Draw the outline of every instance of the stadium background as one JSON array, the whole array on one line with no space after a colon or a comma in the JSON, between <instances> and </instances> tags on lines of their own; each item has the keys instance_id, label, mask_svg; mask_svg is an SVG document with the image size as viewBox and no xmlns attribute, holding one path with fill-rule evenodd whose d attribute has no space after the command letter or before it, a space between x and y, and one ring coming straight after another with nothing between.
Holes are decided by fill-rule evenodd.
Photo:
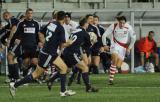
<instances>
[{"instance_id":1,"label":"stadium background","mask_svg":"<svg viewBox=\"0 0 160 102\"><path fill-rule=\"evenodd\" d=\"M2 11L7 11L11 12L13 16L18 17L25 12L26 8L32 8L34 11L34 18L42 25L47 23L51 17L51 13L55 10L64 10L72 13L72 19L78 22L79 16L84 16L89 13L93 14L97 14L100 18L100 23L106 27L110 24L115 21L115 16L120 15L125 15L130 23L134 26L136 34L138 39L147 35L148 31L152 30L156 32L155 40L160 48L160 28L159 30L160 22L160 0L4 0L0 5L0 11L2 16ZM159 95L160 96L160 83L159 73L151 74L140 74L116 75L116 86L106 86L106 78L107 76L103 74L99 75L95 75L91 76L92 83L100 88L99 94L88 94L84 93L82 85L78 86L74 84L72 88L77 91L77 95L73 97L64 99L60 98L58 94L59 88L59 83L55 84L52 92L48 92L48 91L45 85L41 85L33 84L29 87L24 87L20 89L15 100L15 102L55 102L53 101L60 102L99 102L156 102L160 101ZM8 87L4 82L6 76L0 76L0 102L13 102L9 94ZM1 73L5 73L5 60L1 67ZM2 24L6 24L5 23L1 16Z\"/></svg>"}]
</instances>

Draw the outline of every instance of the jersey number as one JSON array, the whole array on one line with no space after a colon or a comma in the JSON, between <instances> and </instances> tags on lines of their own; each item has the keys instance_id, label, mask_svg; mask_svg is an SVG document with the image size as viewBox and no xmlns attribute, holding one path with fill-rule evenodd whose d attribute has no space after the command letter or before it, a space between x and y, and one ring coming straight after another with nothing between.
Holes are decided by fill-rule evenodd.
<instances>
[{"instance_id":1,"label":"jersey number","mask_svg":"<svg viewBox=\"0 0 160 102\"><path fill-rule=\"evenodd\" d=\"M46 36L47 34L46 39L47 43L49 40L52 36L52 35L55 31L57 27L58 26L52 23L51 23L47 26L47 29Z\"/></svg>"},{"instance_id":2,"label":"jersey number","mask_svg":"<svg viewBox=\"0 0 160 102\"><path fill-rule=\"evenodd\" d=\"M77 35L72 35L74 34L70 35L69 39L73 41L71 42L75 42L77 39Z\"/></svg>"},{"instance_id":3,"label":"jersey number","mask_svg":"<svg viewBox=\"0 0 160 102\"><path fill-rule=\"evenodd\" d=\"M46 41L49 41L49 37L50 39L52 35L52 32L48 30L47 32Z\"/></svg>"}]
</instances>

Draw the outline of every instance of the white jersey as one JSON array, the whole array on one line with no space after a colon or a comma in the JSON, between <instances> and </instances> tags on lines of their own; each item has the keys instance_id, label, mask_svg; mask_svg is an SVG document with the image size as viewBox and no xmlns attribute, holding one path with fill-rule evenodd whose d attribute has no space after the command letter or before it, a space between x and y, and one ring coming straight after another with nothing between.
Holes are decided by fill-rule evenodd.
<instances>
[{"instance_id":1,"label":"white jersey","mask_svg":"<svg viewBox=\"0 0 160 102\"><path fill-rule=\"evenodd\" d=\"M76 31L77 27L78 27L78 23L74 21L71 20L69 23L69 24L64 23L63 28L64 26L65 31L65 35L66 39L67 40L71 33L75 31Z\"/></svg>"},{"instance_id":2,"label":"white jersey","mask_svg":"<svg viewBox=\"0 0 160 102\"><path fill-rule=\"evenodd\" d=\"M105 32L102 37L103 46L104 45L106 45L106 37L111 34L112 34L111 39L111 45L116 42L118 44L121 46L126 45L126 44L129 45L128 47L130 50L133 46L135 42L136 38L136 36L132 27L132 26L127 23L125 24L123 28L119 28L119 24L117 23L110 25Z\"/></svg>"}]
</instances>

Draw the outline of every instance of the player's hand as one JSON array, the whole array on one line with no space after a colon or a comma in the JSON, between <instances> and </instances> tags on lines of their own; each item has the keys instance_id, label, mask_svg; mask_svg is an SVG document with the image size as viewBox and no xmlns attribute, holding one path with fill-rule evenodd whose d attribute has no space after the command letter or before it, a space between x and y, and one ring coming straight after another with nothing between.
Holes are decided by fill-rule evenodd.
<instances>
[{"instance_id":1,"label":"player's hand","mask_svg":"<svg viewBox=\"0 0 160 102\"><path fill-rule=\"evenodd\" d=\"M100 52L105 52L104 47L101 47L100 50Z\"/></svg>"},{"instance_id":2,"label":"player's hand","mask_svg":"<svg viewBox=\"0 0 160 102\"><path fill-rule=\"evenodd\" d=\"M15 44L19 45L21 41L22 40L16 39L15 42Z\"/></svg>"},{"instance_id":3,"label":"player's hand","mask_svg":"<svg viewBox=\"0 0 160 102\"><path fill-rule=\"evenodd\" d=\"M105 44L104 49L105 51L109 51L110 47L106 45Z\"/></svg>"}]
</instances>

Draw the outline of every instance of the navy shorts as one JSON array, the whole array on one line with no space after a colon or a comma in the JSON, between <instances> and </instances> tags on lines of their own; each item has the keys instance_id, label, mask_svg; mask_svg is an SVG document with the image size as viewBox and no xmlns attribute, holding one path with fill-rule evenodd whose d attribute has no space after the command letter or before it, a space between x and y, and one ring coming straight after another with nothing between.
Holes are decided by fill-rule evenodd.
<instances>
[{"instance_id":1,"label":"navy shorts","mask_svg":"<svg viewBox=\"0 0 160 102\"><path fill-rule=\"evenodd\" d=\"M30 46L32 47L27 46L23 46L22 49L22 57L23 59L28 58L38 58L38 56L37 47L35 46Z\"/></svg>"},{"instance_id":2,"label":"navy shorts","mask_svg":"<svg viewBox=\"0 0 160 102\"><path fill-rule=\"evenodd\" d=\"M96 47L92 48L91 49L91 55L94 56L100 56L100 52L101 53L99 48L94 48Z\"/></svg>"},{"instance_id":3,"label":"navy shorts","mask_svg":"<svg viewBox=\"0 0 160 102\"><path fill-rule=\"evenodd\" d=\"M68 67L70 68L77 64L78 63L82 60L81 55L81 53L79 52L73 52L73 53L68 51L64 51L62 55L62 58Z\"/></svg>"},{"instance_id":4,"label":"navy shorts","mask_svg":"<svg viewBox=\"0 0 160 102\"><path fill-rule=\"evenodd\" d=\"M48 68L49 65L53 63L52 62L58 57L58 54L56 53L53 55L51 55L42 51L40 51L38 58L38 65L43 68L45 69Z\"/></svg>"}]
</instances>

